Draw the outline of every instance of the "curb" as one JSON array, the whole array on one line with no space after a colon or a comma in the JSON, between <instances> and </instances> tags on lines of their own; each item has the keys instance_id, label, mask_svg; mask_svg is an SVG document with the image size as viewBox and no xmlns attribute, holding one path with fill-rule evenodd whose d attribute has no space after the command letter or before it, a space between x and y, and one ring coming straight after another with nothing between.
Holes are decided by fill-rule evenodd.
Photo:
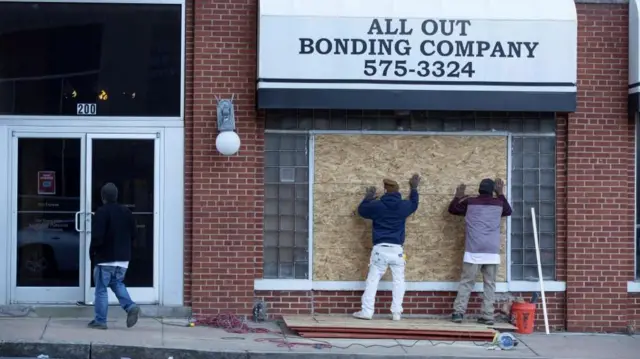
<instances>
[{"instance_id":1,"label":"curb","mask_svg":"<svg viewBox=\"0 0 640 359\"><path fill-rule=\"evenodd\" d=\"M187 349L127 346L94 343L90 344L82 343L38 342L16 342L0 341L0 357L29 358L34 358L42 354L48 355L50 359L151 359L166 359L170 357L174 359L302 359L312 358L333 359L396 359L399 355L386 355L347 353L333 353L329 351L321 353L297 352L258 352L236 351L203 351ZM403 355L403 357L426 359L522 359L518 356L511 357L499 356L479 356L475 357L412 355Z\"/></svg>"}]
</instances>

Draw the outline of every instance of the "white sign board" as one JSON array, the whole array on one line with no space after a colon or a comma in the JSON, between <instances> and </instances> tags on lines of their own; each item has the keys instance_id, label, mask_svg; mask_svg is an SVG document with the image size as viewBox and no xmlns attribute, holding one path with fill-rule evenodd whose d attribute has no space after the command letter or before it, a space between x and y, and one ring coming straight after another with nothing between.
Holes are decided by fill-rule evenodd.
<instances>
[{"instance_id":1,"label":"white sign board","mask_svg":"<svg viewBox=\"0 0 640 359\"><path fill-rule=\"evenodd\" d=\"M420 81L534 83L576 83L576 71L575 24L568 22L507 21L406 18L372 18L320 17L316 18L294 17L266 17L261 18L260 33L260 77L282 79L317 79L407 81Z\"/></svg>"},{"instance_id":2,"label":"white sign board","mask_svg":"<svg viewBox=\"0 0 640 359\"><path fill-rule=\"evenodd\" d=\"M286 85L296 88L375 88L427 90L445 86L447 90L480 91L563 91L574 92L577 74L577 25L573 0L556 0L561 6L546 7L533 0L521 1L503 0L491 1L441 0L386 0L354 1L362 7L341 4L338 0L321 1L301 0L262 0L259 30L259 88L281 88ZM445 3L454 5L443 9Z\"/></svg>"}]
</instances>

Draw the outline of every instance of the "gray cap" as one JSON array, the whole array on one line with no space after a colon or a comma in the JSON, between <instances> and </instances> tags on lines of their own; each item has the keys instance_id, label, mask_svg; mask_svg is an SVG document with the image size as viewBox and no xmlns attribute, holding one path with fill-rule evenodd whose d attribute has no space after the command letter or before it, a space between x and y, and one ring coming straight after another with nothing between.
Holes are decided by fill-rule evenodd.
<instances>
[{"instance_id":1,"label":"gray cap","mask_svg":"<svg viewBox=\"0 0 640 359\"><path fill-rule=\"evenodd\" d=\"M117 201L118 195L118 190L115 184L109 182L102 187L101 192L101 196L103 200L109 203L114 203Z\"/></svg>"}]
</instances>

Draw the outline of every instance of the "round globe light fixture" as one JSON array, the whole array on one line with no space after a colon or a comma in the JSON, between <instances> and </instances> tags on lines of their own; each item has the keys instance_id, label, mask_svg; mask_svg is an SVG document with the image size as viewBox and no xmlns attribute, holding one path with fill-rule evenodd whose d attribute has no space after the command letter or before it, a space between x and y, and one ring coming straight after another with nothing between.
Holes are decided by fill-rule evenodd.
<instances>
[{"instance_id":1,"label":"round globe light fixture","mask_svg":"<svg viewBox=\"0 0 640 359\"><path fill-rule=\"evenodd\" d=\"M216 147L217 151L223 155L228 156L233 155L237 153L240 147L241 143L240 139L238 135L235 131L224 131L219 133L216 139Z\"/></svg>"}]
</instances>

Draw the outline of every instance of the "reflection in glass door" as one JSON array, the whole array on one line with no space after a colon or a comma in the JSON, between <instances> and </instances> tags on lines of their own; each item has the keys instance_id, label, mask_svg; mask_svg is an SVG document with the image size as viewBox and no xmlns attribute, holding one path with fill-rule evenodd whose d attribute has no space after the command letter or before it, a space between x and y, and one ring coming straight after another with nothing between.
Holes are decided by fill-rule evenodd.
<instances>
[{"instance_id":1,"label":"reflection in glass door","mask_svg":"<svg viewBox=\"0 0 640 359\"><path fill-rule=\"evenodd\" d=\"M16 302L61 303L73 302L83 293L85 262L82 254L85 250L85 241L79 216L84 210L84 136L72 136L56 137L51 135L35 134L18 134L14 135L12 151L13 155L13 238L15 238L13 251L13 278L15 282L12 300Z\"/></svg>"},{"instance_id":2,"label":"reflection in glass door","mask_svg":"<svg viewBox=\"0 0 640 359\"><path fill-rule=\"evenodd\" d=\"M156 288L155 254L157 250L154 240L157 236L155 215L157 206L156 200L158 171L157 155L158 147L155 133L151 135L89 135L87 141L87 183L86 208L91 208L87 212L87 216L91 216L102 204L100 191L103 185L111 181L118 187L118 202L131 210L136 221L138 230L132 245L132 256L125 278L125 282L134 301L141 303L154 303L157 297ZM86 302L93 302L94 288L91 264L87 262L88 273L87 280ZM117 303L115 296L109 290L109 302ZM90 218L87 220L87 235L90 239Z\"/></svg>"}]
</instances>

